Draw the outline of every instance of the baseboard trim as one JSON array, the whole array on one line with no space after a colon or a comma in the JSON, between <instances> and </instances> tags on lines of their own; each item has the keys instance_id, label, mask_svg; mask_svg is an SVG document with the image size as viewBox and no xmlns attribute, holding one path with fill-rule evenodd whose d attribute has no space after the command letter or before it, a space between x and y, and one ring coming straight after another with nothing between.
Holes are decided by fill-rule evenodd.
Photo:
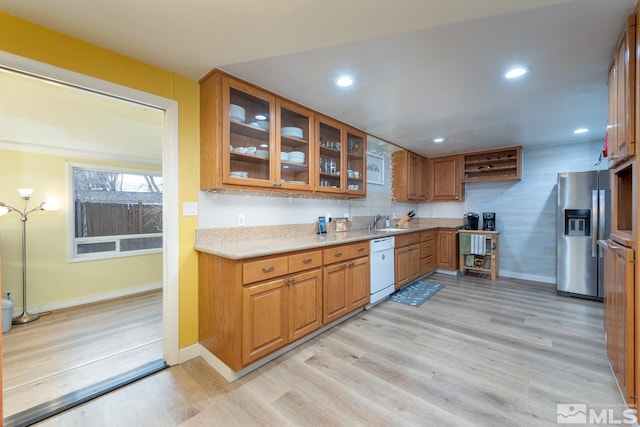
<instances>
[{"instance_id":1,"label":"baseboard trim","mask_svg":"<svg viewBox=\"0 0 640 427\"><path fill-rule=\"evenodd\" d=\"M105 301L121 297L128 296L149 291L162 289L163 283L159 282L131 288L123 289L115 291L78 298L47 304L32 307L28 307L28 312L33 313L39 313L73 307L81 305ZM20 314L21 308L16 306L14 309L14 314Z\"/></svg>"},{"instance_id":2,"label":"baseboard trim","mask_svg":"<svg viewBox=\"0 0 640 427\"><path fill-rule=\"evenodd\" d=\"M509 271L500 270L498 273L498 276L501 276L518 279L538 282L551 284L556 286L556 278L547 276Z\"/></svg>"}]
</instances>

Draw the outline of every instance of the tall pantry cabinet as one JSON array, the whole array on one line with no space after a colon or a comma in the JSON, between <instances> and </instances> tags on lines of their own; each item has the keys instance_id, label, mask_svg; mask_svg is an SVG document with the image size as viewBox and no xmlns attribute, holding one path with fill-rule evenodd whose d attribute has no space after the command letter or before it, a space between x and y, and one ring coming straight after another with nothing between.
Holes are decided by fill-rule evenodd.
<instances>
[{"instance_id":1,"label":"tall pantry cabinet","mask_svg":"<svg viewBox=\"0 0 640 427\"><path fill-rule=\"evenodd\" d=\"M598 241L605 263L604 325L606 334L607 353L613 373L625 400L632 408L636 403L636 393L640 391L640 301L640 291L636 290L640 269L636 261L638 237L638 167L635 146L640 133L640 109L638 105L640 85L638 57L636 53L640 46L636 31L638 8L628 19L614 53L609 70L608 163L611 174L611 232L607 240Z\"/></svg>"}]
</instances>

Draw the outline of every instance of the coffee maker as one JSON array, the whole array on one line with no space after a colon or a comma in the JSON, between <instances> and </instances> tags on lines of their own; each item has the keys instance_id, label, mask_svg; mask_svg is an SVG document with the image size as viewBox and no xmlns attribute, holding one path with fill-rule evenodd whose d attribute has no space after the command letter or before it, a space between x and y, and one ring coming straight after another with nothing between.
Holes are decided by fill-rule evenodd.
<instances>
[{"instance_id":1,"label":"coffee maker","mask_svg":"<svg viewBox=\"0 0 640 427\"><path fill-rule=\"evenodd\" d=\"M464 214L463 219L463 226L465 230L478 230L479 217L479 213L469 212Z\"/></svg>"},{"instance_id":2,"label":"coffee maker","mask_svg":"<svg viewBox=\"0 0 640 427\"><path fill-rule=\"evenodd\" d=\"M488 231L495 231L495 226L496 224L495 219L496 215L495 212L484 212L483 215L483 230Z\"/></svg>"}]
</instances>

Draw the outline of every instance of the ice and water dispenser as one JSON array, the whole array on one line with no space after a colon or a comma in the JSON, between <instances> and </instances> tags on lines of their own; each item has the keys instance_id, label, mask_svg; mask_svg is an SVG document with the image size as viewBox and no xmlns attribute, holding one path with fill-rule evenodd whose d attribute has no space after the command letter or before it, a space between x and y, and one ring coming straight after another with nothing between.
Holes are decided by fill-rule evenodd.
<instances>
[{"instance_id":1,"label":"ice and water dispenser","mask_svg":"<svg viewBox=\"0 0 640 427\"><path fill-rule=\"evenodd\" d=\"M564 236L573 236L580 237L591 236L591 209L565 209L564 222Z\"/></svg>"}]
</instances>

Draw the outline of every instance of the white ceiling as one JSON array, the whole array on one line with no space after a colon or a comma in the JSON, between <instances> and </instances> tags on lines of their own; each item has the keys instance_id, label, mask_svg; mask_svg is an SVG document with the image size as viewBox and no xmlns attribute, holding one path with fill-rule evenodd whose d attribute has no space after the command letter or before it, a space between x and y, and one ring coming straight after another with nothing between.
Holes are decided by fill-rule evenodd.
<instances>
[{"instance_id":1,"label":"white ceiling","mask_svg":"<svg viewBox=\"0 0 640 427\"><path fill-rule=\"evenodd\" d=\"M368 0L272 0L268 3L246 0L188 0L179 2L140 0L113 0L95 3L82 0L60 0L48 2L4 2L3 11L197 80L217 67L329 115L333 116L386 140L429 156L511 145L534 146L603 139L607 117L607 69L617 39L637 0L396 0L392 2ZM530 67L530 74L518 81L505 81L501 75L514 62ZM339 72L351 72L357 83L350 89L338 89L332 84ZM591 131L578 137L571 132L578 127L588 127ZM438 145L431 141L437 135L447 139Z\"/></svg>"}]
</instances>

